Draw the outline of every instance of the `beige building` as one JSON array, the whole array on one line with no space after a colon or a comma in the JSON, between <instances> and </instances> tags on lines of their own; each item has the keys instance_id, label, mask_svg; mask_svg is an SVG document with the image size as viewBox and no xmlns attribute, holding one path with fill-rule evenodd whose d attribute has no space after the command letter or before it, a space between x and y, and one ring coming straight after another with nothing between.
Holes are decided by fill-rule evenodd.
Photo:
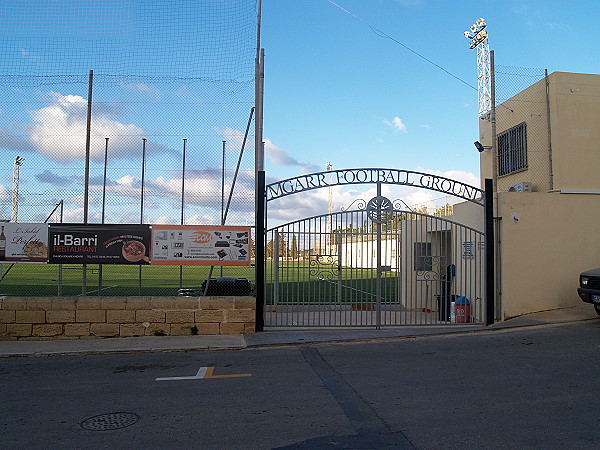
<instances>
[{"instance_id":1,"label":"beige building","mask_svg":"<svg viewBox=\"0 0 600 450\"><path fill-rule=\"evenodd\" d=\"M498 195L496 207L497 222L497 319L504 319L531 312L582 305L576 291L579 272L600 266L600 75L555 72L496 106L497 160L493 159L491 122L483 118L480 122L480 141L485 150L480 153L481 179L493 178L496 173Z\"/></svg>"}]
</instances>

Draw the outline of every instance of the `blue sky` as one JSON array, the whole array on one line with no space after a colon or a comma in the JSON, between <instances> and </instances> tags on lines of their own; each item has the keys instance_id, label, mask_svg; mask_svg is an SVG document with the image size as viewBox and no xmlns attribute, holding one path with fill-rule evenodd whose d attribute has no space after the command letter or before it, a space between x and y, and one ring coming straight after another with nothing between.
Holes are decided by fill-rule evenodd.
<instances>
[{"instance_id":1,"label":"blue sky","mask_svg":"<svg viewBox=\"0 0 600 450\"><path fill-rule=\"evenodd\" d=\"M473 184L479 184L479 157L473 143L478 137L476 53L462 33L480 17L485 18L497 65L545 69L552 71L600 73L597 53L600 43L597 31L600 9L596 0L497 1L387 0L262 0L262 45L266 53L265 72L264 135L266 143L266 171L271 179L291 177L302 173L324 170L328 160L335 169L358 167L385 167L428 171ZM161 204L149 195L147 221L178 223L179 171L182 130L171 136L151 132L164 125L196 127L189 134L191 148L187 168L197 174L196 200L187 214L189 223L217 223L219 198L207 197L205 192L219 188L220 140L227 138L232 145L228 152L229 175L236 161L236 152L253 98L246 96L232 120L230 110L215 108L215 125L205 126L165 110L153 111L132 107L142 94L168 105L198 97L204 104L214 92L189 92L180 86L146 82L123 84L120 93L111 97L98 86L98 116L108 130L125 129L139 141L141 136L149 135L151 168L146 180L147 186L164 188L172 202ZM63 151L3 139L0 143L2 216L11 215L9 198L14 157L25 151L21 190L39 195L67 185L71 190L81 186L83 161L80 153L70 157ZM85 83L75 86L19 88L19 101L0 101L0 129L30 130L37 114L44 106L58 112L57 121L76 119L81 129L87 88ZM115 142L113 170L110 180L114 188L139 185L140 145ZM311 192L272 209L274 218L283 221L299 214L312 215L327 209L327 192ZM140 219L134 197L130 204L113 209L110 220L125 222ZM383 193L413 204L433 199L436 194L399 190ZM335 189L335 208L346 206L361 193L356 190ZM102 137L98 134L91 176L101 177ZM74 197L68 208L70 220L81 220L81 206ZM234 221L245 224L252 221L251 201ZM243 189L251 190L250 171L243 173ZM156 53L170 55L173 49L156 47ZM34 58L24 50L12 59ZM239 78L247 83L248 71L242 67ZM121 31L117 25L110 29L112 40ZM515 90L525 87L521 78L515 81ZM193 153L200 140L204 152ZM244 31L252 44L252 30ZM11 34L6 27L3 39Z\"/></svg>"},{"instance_id":2,"label":"blue sky","mask_svg":"<svg viewBox=\"0 0 600 450\"><path fill-rule=\"evenodd\" d=\"M263 5L263 43L266 53L265 136L301 162L322 167L327 160L336 168L363 166L390 166L411 169L421 167L445 172L459 170L479 175L479 159L472 142L478 139L476 57L463 33L479 17L485 17L497 65L531 67L556 71L599 73L600 65L594 55L600 43L596 28L600 13L600 5L594 1L509 1L373 0L341 0L335 2L363 20L357 19L326 0L292 1L266 0ZM378 36L364 21L450 72L463 83L390 39Z\"/></svg>"}]
</instances>

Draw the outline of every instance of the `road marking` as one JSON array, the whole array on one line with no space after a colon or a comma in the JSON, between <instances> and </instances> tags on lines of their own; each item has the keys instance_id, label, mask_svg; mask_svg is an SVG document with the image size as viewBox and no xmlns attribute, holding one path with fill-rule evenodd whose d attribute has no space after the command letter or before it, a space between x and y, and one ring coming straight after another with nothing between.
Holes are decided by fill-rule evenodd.
<instances>
[{"instance_id":1,"label":"road marking","mask_svg":"<svg viewBox=\"0 0 600 450\"><path fill-rule=\"evenodd\" d=\"M155 379L155 381L169 381L190 380L194 380L212 378L222 378L245 377L252 376L252 374L242 374L220 375L213 375L214 371L214 367L201 367L195 376L168 377L160 377Z\"/></svg>"},{"instance_id":2,"label":"road marking","mask_svg":"<svg viewBox=\"0 0 600 450\"><path fill-rule=\"evenodd\" d=\"M226 378L241 377L245 377L252 376L252 374L240 374L220 375L213 375L214 369L214 367L208 367L204 376L204 378Z\"/></svg>"},{"instance_id":3,"label":"road marking","mask_svg":"<svg viewBox=\"0 0 600 450\"><path fill-rule=\"evenodd\" d=\"M195 376L172 377L163 377L157 378L154 380L158 381L162 381L183 380L189 380L200 379L204 378L204 377L206 373L209 368L207 367L201 367Z\"/></svg>"}]
</instances>

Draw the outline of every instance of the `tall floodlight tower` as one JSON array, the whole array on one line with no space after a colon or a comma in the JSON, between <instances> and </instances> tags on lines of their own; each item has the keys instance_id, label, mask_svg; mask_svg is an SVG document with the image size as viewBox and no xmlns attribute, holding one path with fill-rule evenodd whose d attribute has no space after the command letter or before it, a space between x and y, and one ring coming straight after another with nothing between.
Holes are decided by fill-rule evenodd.
<instances>
[{"instance_id":1,"label":"tall floodlight tower","mask_svg":"<svg viewBox=\"0 0 600 450\"><path fill-rule=\"evenodd\" d=\"M464 32L465 37L471 40L470 49L477 49L478 81L479 115L480 119L489 121L491 130L491 167L492 171L493 217L499 217L498 194L497 180L498 176L498 162L497 158L498 152L497 143L495 93L495 75L494 52L489 50L488 35L484 19L480 18L471 26L469 31ZM492 281L489 289L493 291L493 307L488 308L488 321L493 321L494 310L497 318L502 317L501 285ZM495 273L492 279L500 280L500 268L502 264L500 258L500 244L498 228L498 221L496 220L493 225L495 239L492 259L494 259Z\"/></svg>"},{"instance_id":2,"label":"tall floodlight tower","mask_svg":"<svg viewBox=\"0 0 600 450\"><path fill-rule=\"evenodd\" d=\"M480 119L485 120L489 120L491 127L492 170L493 188L494 192L497 192L497 157L496 120L495 91L494 52L489 50L487 26L484 19L480 18L471 26L469 31L464 32L465 37L471 40L470 49L477 49L478 79L478 100L479 106L478 111Z\"/></svg>"},{"instance_id":3,"label":"tall floodlight tower","mask_svg":"<svg viewBox=\"0 0 600 450\"><path fill-rule=\"evenodd\" d=\"M18 196L20 173L20 167L25 159L19 156L16 156L13 175L12 205L12 217L11 222L16 223L18 220Z\"/></svg>"},{"instance_id":4,"label":"tall floodlight tower","mask_svg":"<svg viewBox=\"0 0 600 450\"><path fill-rule=\"evenodd\" d=\"M469 31L464 32L465 37L471 40L470 49L476 49L477 53L478 79L478 110L479 116L483 118L491 112L492 99L491 84L491 76L490 53L485 20L481 17L471 26Z\"/></svg>"},{"instance_id":5,"label":"tall floodlight tower","mask_svg":"<svg viewBox=\"0 0 600 450\"><path fill-rule=\"evenodd\" d=\"M332 174L330 173L328 175L328 185L329 183L328 192L328 214L331 215L333 211L332 200L332 188L331 186ZM333 165L329 162L325 163L326 167L326 171L331 172L332 166Z\"/></svg>"}]
</instances>

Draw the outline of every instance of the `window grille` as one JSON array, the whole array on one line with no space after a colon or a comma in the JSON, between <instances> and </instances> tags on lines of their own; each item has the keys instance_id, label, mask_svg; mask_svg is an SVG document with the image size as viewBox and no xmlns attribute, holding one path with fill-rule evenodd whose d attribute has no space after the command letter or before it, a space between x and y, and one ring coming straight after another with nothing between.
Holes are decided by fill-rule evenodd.
<instances>
[{"instance_id":1,"label":"window grille","mask_svg":"<svg viewBox=\"0 0 600 450\"><path fill-rule=\"evenodd\" d=\"M497 137L498 151L498 175L500 176L509 174L527 169L527 145L526 124L523 122L498 135Z\"/></svg>"}]
</instances>

